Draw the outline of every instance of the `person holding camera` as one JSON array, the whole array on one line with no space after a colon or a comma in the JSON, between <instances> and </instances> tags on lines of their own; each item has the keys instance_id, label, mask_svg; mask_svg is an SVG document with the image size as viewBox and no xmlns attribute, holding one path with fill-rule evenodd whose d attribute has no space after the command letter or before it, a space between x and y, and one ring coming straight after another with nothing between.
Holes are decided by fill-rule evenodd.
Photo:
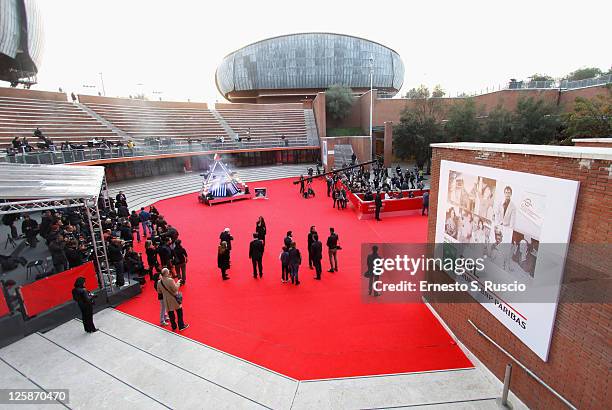
<instances>
[{"instance_id":1,"label":"person holding camera","mask_svg":"<svg viewBox=\"0 0 612 410\"><path fill-rule=\"evenodd\" d=\"M66 246L65 253L67 260L69 268L74 268L74 267L82 265L84 262L85 257L84 253L83 253L85 249L84 245L79 246L79 242L77 239L73 239L68 242Z\"/></svg>"},{"instance_id":2,"label":"person holding camera","mask_svg":"<svg viewBox=\"0 0 612 410\"><path fill-rule=\"evenodd\" d=\"M59 273L64 271L68 268L68 263L65 252L66 246L66 242L62 234L58 234L48 245L49 250L51 253L52 261L54 268L55 273Z\"/></svg>"},{"instance_id":3,"label":"person holding camera","mask_svg":"<svg viewBox=\"0 0 612 410\"><path fill-rule=\"evenodd\" d=\"M39 226L36 220L32 219L29 214L25 213L24 216L24 220L21 227L22 231L26 238L26 241L30 247L35 248L38 241L36 238L39 230Z\"/></svg>"},{"instance_id":4,"label":"person holding camera","mask_svg":"<svg viewBox=\"0 0 612 410\"><path fill-rule=\"evenodd\" d=\"M188 256L186 251L182 244L181 240L177 239L174 243L173 256L173 263L175 267L175 271L177 275L180 280L181 285L185 285L186 281L186 265L188 261Z\"/></svg>"},{"instance_id":5,"label":"person holding camera","mask_svg":"<svg viewBox=\"0 0 612 410\"><path fill-rule=\"evenodd\" d=\"M82 277L78 277L75 281L72 293L73 300L76 301L81 312L84 329L87 333L93 333L98 331L93 322L93 307L96 295L89 293L85 287L86 278Z\"/></svg>"},{"instance_id":6,"label":"person holding camera","mask_svg":"<svg viewBox=\"0 0 612 410\"><path fill-rule=\"evenodd\" d=\"M125 284L124 275L124 261L122 249L123 245L123 241L117 238L112 238L109 245L107 247L107 254L109 262L115 269L116 275L116 286L119 287L123 286Z\"/></svg>"},{"instance_id":7,"label":"person holding camera","mask_svg":"<svg viewBox=\"0 0 612 410\"><path fill-rule=\"evenodd\" d=\"M140 223L140 218L138 214L133 210L130 215L129 217L129 221L131 228L132 232L132 236L135 233L139 244L141 240L140 235L139 225Z\"/></svg>"}]
</instances>

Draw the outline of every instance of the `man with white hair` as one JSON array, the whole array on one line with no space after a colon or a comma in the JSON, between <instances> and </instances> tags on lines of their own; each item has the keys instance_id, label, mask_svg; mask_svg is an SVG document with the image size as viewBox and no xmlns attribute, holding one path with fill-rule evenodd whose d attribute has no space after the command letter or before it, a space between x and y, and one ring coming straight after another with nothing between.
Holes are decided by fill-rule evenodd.
<instances>
[{"instance_id":1,"label":"man with white hair","mask_svg":"<svg viewBox=\"0 0 612 410\"><path fill-rule=\"evenodd\" d=\"M231 236L230 232L230 228L226 227L222 233L220 235L220 242L224 242L224 240L227 244L227 248L228 254L231 253L232 245L231 247L231 242L234 238Z\"/></svg>"}]
</instances>

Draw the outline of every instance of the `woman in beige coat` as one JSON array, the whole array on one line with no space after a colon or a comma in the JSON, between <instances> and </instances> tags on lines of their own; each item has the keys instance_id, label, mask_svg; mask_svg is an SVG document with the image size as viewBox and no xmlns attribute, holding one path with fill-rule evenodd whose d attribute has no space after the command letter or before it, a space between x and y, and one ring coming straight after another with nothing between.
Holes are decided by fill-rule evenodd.
<instances>
[{"instance_id":1,"label":"woman in beige coat","mask_svg":"<svg viewBox=\"0 0 612 410\"><path fill-rule=\"evenodd\" d=\"M178 328L180 332L190 326L184 323L183 318L183 313L182 304L176 299L179 292L179 287L175 281L170 277L170 271L165 267L161 272L162 277L160 279L157 285L157 290L163 297L163 302L168 313L172 329L173 330L177 330L177 317L178 319Z\"/></svg>"}]
</instances>

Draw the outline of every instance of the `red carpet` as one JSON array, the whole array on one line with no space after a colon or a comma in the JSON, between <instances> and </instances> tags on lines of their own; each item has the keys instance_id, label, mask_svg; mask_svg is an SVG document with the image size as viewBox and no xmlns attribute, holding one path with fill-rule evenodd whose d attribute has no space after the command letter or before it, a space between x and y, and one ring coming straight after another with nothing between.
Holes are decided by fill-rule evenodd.
<instances>
[{"instance_id":1,"label":"red carpet","mask_svg":"<svg viewBox=\"0 0 612 410\"><path fill-rule=\"evenodd\" d=\"M351 209L340 211L332 208L322 181L315 183L316 199L303 200L298 196L298 188L285 179L251 184L268 188L269 200L248 200L209 207L198 203L196 193L159 202L155 205L171 224L177 227L189 255L187 271L187 285L183 288L185 317L190 326L183 335L299 380L435 370L473 367L470 362L426 307L420 304L368 304L363 302L360 293L360 245L364 242L425 242L427 219L420 216L391 218L381 221L359 221ZM323 281L315 281L307 263L306 240L310 225L315 225L324 244L331 226L337 229L343 249L338 254L340 272L327 274L329 263L326 256L323 261ZM305 262L300 269L301 285L281 284L279 255L285 233L291 231ZM258 215L265 217L268 229L263 280L253 280L248 248ZM121 305L118 309L158 325L159 305L151 285L148 281L141 295ZM223 282L215 263L219 232L230 226L233 237L231 280Z\"/></svg>"}]
</instances>

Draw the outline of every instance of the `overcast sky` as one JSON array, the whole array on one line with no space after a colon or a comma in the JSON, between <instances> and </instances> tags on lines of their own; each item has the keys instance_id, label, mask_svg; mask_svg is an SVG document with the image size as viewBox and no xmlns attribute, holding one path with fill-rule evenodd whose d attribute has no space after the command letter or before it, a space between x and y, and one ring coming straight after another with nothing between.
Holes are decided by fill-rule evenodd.
<instances>
[{"instance_id":1,"label":"overcast sky","mask_svg":"<svg viewBox=\"0 0 612 410\"><path fill-rule=\"evenodd\" d=\"M402 93L414 86L439 84L452 95L495 87L512 78L525 78L536 72L560 77L581 66L596 66L607 70L612 64L610 49L612 2L586 0L581 2L500 0L474 1L399 0L395 1L326 0L290 1L226 1L47 0L39 2L45 24L45 51L39 72L37 89L57 90L60 86L65 90L95 94L99 90L82 86L100 87L100 72L102 72L107 96L126 96L142 92L153 98L215 102L223 100L215 88L214 75L217 65L226 54L248 44L268 37L297 32L322 31L353 35L379 42L397 51L403 60L406 71Z\"/></svg>"}]
</instances>

